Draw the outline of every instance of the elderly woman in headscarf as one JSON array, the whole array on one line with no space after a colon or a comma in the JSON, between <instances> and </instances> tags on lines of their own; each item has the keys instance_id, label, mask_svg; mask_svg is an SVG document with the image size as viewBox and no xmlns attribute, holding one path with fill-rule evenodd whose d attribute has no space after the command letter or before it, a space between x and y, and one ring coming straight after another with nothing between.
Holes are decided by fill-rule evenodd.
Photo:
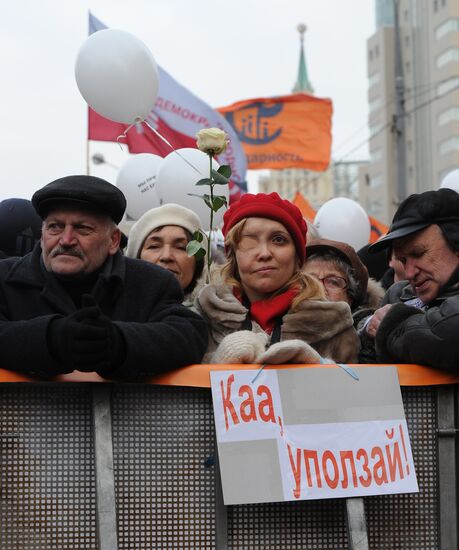
<instances>
[{"instance_id":1,"label":"elderly woman in headscarf","mask_svg":"<svg viewBox=\"0 0 459 550\"><path fill-rule=\"evenodd\" d=\"M322 285L313 277L303 272L307 227L299 209L276 193L245 194L225 212L223 230L227 259L220 270L218 283L205 286L198 295L197 309L208 322L210 333L209 347L203 361L217 363L320 363L325 356L327 361L356 362L359 348L359 339L354 329L351 312L348 304L327 301Z\"/></svg>"},{"instance_id":2,"label":"elderly woman in headscarf","mask_svg":"<svg viewBox=\"0 0 459 550\"><path fill-rule=\"evenodd\" d=\"M172 272L176 277L184 293L184 305L191 307L193 303L193 293L197 287L204 270L204 257L198 260L193 256L189 256L186 250L187 244L192 239L195 232L200 229L200 219L193 211L178 204L170 203L148 210L130 229L126 251L126 257L141 259L158 265Z\"/></svg>"},{"instance_id":3,"label":"elderly woman in headscarf","mask_svg":"<svg viewBox=\"0 0 459 550\"><path fill-rule=\"evenodd\" d=\"M335 302L343 301L349 304L353 316L355 329L359 328L361 321L374 312L380 305L385 291L381 284L369 277L367 269L352 246L342 242L319 238L310 242L306 246L307 258L303 268L305 272L317 278L322 284L328 299ZM367 348L363 340L358 362L371 362L374 354L371 346Z\"/></svg>"}]
</instances>

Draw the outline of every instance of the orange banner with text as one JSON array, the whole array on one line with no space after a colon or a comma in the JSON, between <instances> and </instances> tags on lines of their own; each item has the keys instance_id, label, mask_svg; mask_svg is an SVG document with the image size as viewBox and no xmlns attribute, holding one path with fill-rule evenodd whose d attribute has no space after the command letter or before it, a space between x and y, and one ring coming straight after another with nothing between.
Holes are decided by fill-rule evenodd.
<instances>
[{"instance_id":1,"label":"orange banner with text","mask_svg":"<svg viewBox=\"0 0 459 550\"><path fill-rule=\"evenodd\" d=\"M252 169L269 169L302 168L320 171L326 170L330 161L331 149L332 103L330 99L318 98L308 94L298 93L293 95L268 98L259 98L237 102L229 106L217 109L233 127L241 142L247 158L247 168Z\"/></svg>"}]
</instances>

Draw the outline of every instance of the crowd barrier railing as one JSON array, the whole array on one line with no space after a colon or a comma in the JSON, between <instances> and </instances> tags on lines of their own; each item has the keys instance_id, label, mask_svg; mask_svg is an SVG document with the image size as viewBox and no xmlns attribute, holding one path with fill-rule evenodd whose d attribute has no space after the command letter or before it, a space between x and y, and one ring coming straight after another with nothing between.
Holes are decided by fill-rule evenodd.
<instances>
[{"instance_id":1,"label":"crowd barrier railing","mask_svg":"<svg viewBox=\"0 0 459 550\"><path fill-rule=\"evenodd\" d=\"M458 429L457 390L459 375L416 365L397 365L420 493L358 498L227 506L223 502L218 467L209 374L211 370L254 369L257 365L194 365L153 378L142 384L117 383L102 379L94 373L73 373L44 380L0 369L0 550L102 550L167 548L188 549L350 549L355 550L432 549L449 550L458 549L456 435ZM287 366L265 368L310 368L319 365ZM337 368L323 364L320 368Z\"/></svg>"}]
</instances>

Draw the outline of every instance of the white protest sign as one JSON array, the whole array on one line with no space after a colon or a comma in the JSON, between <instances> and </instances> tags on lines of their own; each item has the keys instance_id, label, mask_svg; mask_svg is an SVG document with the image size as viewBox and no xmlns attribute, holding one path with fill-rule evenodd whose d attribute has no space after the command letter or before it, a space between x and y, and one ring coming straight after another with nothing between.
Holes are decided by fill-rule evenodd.
<instances>
[{"instance_id":1,"label":"white protest sign","mask_svg":"<svg viewBox=\"0 0 459 550\"><path fill-rule=\"evenodd\" d=\"M257 377L257 370L223 371L211 371L212 394L224 499L226 505L248 503L363 496L382 494L418 492L418 488L396 367L375 367L355 368L360 380L355 380L340 368L305 368L265 370Z\"/></svg>"}]
</instances>

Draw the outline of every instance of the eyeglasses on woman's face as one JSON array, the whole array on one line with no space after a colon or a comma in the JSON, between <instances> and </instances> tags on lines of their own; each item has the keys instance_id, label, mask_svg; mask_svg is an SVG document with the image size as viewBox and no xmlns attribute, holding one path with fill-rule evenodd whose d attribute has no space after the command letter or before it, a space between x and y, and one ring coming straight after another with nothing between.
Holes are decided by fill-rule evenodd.
<instances>
[{"instance_id":1,"label":"eyeglasses on woman's face","mask_svg":"<svg viewBox=\"0 0 459 550\"><path fill-rule=\"evenodd\" d=\"M309 258L306 262L303 268L304 272L313 276L323 284L327 298L332 301L345 301L351 304L350 297L347 290L349 287L349 281L344 275L346 273L339 269L331 262L317 258Z\"/></svg>"},{"instance_id":2,"label":"eyeglasses on woman's face","mask_svg":"<svg viewBox=\"0 0 459 550\"><path fill-rule=\"evenodd\" d=\"M324 277L315 277L320 281L321 281L325 288L329 291L333 291L346 290L348 286L346 279L339 276L331 275Z\"/></svg>"}]
</instances>

